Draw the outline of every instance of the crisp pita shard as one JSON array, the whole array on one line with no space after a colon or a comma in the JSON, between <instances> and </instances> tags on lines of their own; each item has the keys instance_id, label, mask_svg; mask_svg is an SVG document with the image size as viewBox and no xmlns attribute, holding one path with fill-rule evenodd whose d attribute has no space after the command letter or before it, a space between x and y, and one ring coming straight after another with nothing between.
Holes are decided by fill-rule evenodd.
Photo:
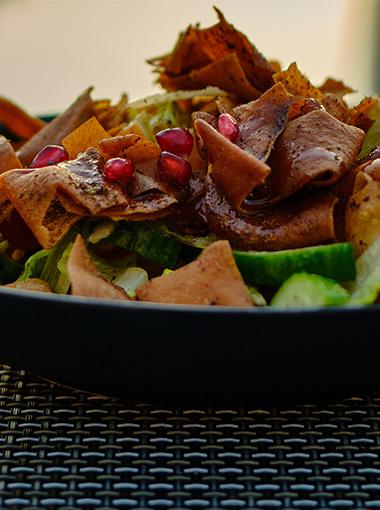
<instances>
[{"instance_id":1,"label":"crisp pita shard","mask_svg":"<svg viewBox=\"0 0 380 510\"><path fill-rule=\"evenodd\" d=\"M138 300L166 303L243 307L252 306L252 301L234 259L232 251L228 241L216 241L203 251L196 260L168 274L153 279L137 289L137 296Z\"/></svg>"},{"instance_id":2,"label":"crisp pita shard","mask_svg":"<svg viewBox=\"0 0 380 510\"><path fill-rule=\"evenodd\" d=\"M107 281L96 268L88 252L84 241L82 237L78 235L71 250L67 265L68 276L71 283L71 295L99 298L123 300L129 299L126 293L120 288Z\"/></svg>"}]
</instances>

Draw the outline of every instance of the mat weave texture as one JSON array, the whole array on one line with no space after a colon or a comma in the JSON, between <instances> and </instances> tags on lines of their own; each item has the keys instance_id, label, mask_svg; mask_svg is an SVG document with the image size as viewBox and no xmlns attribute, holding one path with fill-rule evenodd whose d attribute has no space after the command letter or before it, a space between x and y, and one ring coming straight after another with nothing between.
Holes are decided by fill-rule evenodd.
<instances>
[{"instance_id":1,"label":"mat weave texture","mask_svg":"<svg viewBox=\"0 0 380 510\"><path fill-rule=\"evenodd\" d=\"M7 367L0 367L0 509L45 509L175 508L380 508L380 396L358 397L280 409L177 409L125 402L64 388Z\"/></svg>"}]
</instances>

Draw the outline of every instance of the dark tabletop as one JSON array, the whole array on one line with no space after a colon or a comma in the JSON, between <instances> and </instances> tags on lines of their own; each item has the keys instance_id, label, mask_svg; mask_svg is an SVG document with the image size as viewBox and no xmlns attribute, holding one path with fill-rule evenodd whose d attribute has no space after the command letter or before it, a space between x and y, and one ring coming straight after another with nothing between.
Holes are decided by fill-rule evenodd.
<instances>
[{"instance_id":1,"label":"dark tabletop","mask_svg":"<svg viewBox=\"0 0 380 510\"><path fill-rule=\"evenodd\" d=\"M58 508L63 510L99 508L380 508L380 397L373 395L330 400L322 404L308 403L279 408L209 409L183 409L128 402L92 395L53 384L21 371L0 367L0 508Z\"/></svg>"}]
</instances>

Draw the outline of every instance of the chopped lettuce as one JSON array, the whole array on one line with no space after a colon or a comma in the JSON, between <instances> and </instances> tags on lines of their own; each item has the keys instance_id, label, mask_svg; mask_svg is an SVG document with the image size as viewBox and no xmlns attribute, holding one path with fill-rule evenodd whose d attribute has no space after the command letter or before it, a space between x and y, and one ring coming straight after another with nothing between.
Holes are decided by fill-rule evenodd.
<instances>
[{"instance_id":1,"label":"chopped lettuce","mask_svg":"<svg viewBox=\"0 0 380 510\"><path fill-rule=\"evenodd\" d=\"M111 260L107 260L97 255L91 251L91 257L96 267L102 274L107 280L112 281L125 271L128 268L136 265L136 254L129 254L121 259Z\"/></svg>"},{"instance_id":2,"label":"chopped lettuce","mask_svg":"<svg viewBox=\"0 0 380 510\"><path fill-rule=\"evenodd\" d=\"M162 223L157 225L164 235L167 235L175 239L188 246L202 250L208 247L209 245L218 240L218 239L215 235L211 233L207 235L203 236L196 236L185 234L181 234L171 230L166 224Z\"/></svg>"},{"instance_id":3,"label":"chopped lettuce","mask_svg":"<svg viewBox=\"0 0 380 510\"><path fill-rule=\"evenodd\" d=\"M140 109L145 108L149 106L189 99L205 96L215 97L220 96L225 96L229 94L218 87L211 86L202 89L190 90L181 90L177 91L151 95L136 101L132 102L127 105L127 110Z\"/></svg>"},{"instance_id":4,"label":"chopped lettuce","mask_svg":"<svg viewBox=\"0 0 380 510\"><path fill-rule=\"evenodd\" d=\"M366 251L356 260L357 274L356 281L352 283L349 288L351 294L349 302L351 304L371 304L375 302L380 292L380 237L366 249Z\"/></svg>"},{"instance_id":5,"label":"chopped lettuce","mask_svg":"<svg viewBox=\"0 0 380 510\"><path fill-rule=\"evenodd\" d=\"M133 222L119 221L117 230L107 239L108 242L144 257L164 267L172 268L176 265L181 249L181 243L175 239L163 234L155 225L148 222Z\"/></svg>"},{"instance_id":6,"label":"chopped lettuce","mask_svg":"<svg viewBox=\"0 0 380 510\"><path fill-rule=\"evenodd\" d=\"M125 290L129 297L133 298L136 294L136 290L142 285L147 282L149 278L147 272L143 269L139 267L129 267L113 280L113 283L117 285Z\"/></svg>"},{"instance_id":7,"label":"chopped lettuce","mask_svg":"<svg viewBox=\"0 0 380 510\"><path fill-rule=\"evenodd\" d=\"M251 298L254 305L257 306L266 306L267 304L266 300L263 295L259 292L257 288L251 285L248 285L247 287Z\"/></svg>"},{"instance_id":8,"label":"chopped lettuce","mask_svg":"<svg viewBox=\"0 0 380 510\"><path fill-rule=\"evenodd\" d=\"M52 250L46 250L42 249L35 253L30 257L27 260L24 266L24 270L17 280L21 281L31 278L40 278L42 270L51 251Z\"/></svg>"},{"instance_id":9,"label":"chopped lettuce","mask_svg":"<svg viewBox=\"0 0 380 510\"><path fill-rule=\"evenodd\" d=\"M129 116L130 122L128 126L129 129L137 128L148 139L155 141L155 134L161 130L174 127L190 127L191 123L191 118L189 114L181 110L176 102L168 102L166 103L150 106L140 110L129 110Z\"/></svg>"},{"instance_id":10,"label":"chopped lettuce","mask_svg":"<svg viewBox=\"0 0 380 510\"><path fill-rule=\"evenodd\" d=\"M362 158L368 155L376 146L380 144L380 101L379 99L371 109L369 113L369 118L374 121L373 125L371 126L367 133L361 150L358 156L358 159Z\"/></svg>"}]
</instances>

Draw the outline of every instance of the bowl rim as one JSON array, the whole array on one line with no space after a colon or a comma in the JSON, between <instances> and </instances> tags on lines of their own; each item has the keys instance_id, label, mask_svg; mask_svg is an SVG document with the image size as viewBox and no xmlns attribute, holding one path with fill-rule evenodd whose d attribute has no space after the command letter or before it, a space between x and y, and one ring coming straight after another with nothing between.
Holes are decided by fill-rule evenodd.
<instances>
[{"instance_id":1,"label":"bowl rim","mask_svg":"<svg viewBox=\"0 0 380 510\"><path fill-rule=\"evenodd\" d=\"M238 315L251 316L297 316L301 314L302 316L325 315L347 316L347 314L361 314L364 312L372 314L378 313L380 318L380 308L378 304L366 305L357 305L359 304L323 307L322 306L305 308L301 307L283 308L268 306L236 307L228 306L193 305L187 304L173 304L165 303L126 301L100 298L76 296L41 292L3 287L0 287L0 300L3 298L9 298L13 300L32 301L34 300L43 303L60 304L66 306L71 304L77 306L90 306L98 309L107 308L132 311L139 313L144 312L164 312L180 314L205 315L222 315L226 314L230 316Z\"/></svg>"}]
</instances>

